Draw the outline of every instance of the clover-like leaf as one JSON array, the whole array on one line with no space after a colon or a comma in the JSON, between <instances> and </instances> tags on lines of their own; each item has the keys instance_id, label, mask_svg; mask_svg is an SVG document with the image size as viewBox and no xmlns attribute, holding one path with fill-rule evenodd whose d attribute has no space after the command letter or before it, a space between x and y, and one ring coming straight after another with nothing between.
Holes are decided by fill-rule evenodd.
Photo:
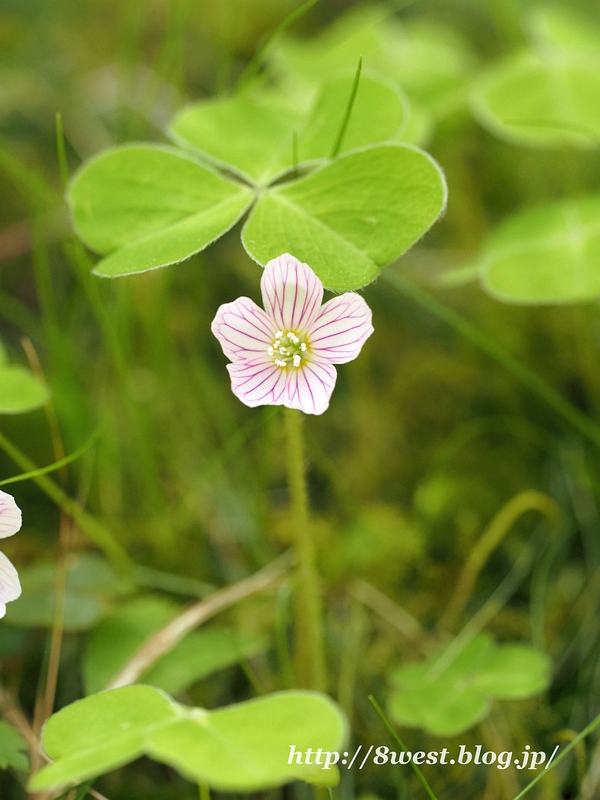
<instances>
[{"instance_id":1,"label":"clover-like leaf","mask_svg":"<svg viewBox=\"0 0 600 800\"><path fill-rule=\"evenodd\" d=\"M575 199L567 199L523 211L511 216L502 222L491 235L478 261L478 266L483 288L493 296L506 302L529 304L582 302L600 296L600 195L594 195Z\"/></svg>"},{"instance_id":2,"label":"clover-like leaf","mask_svg":"<svg viewBox=\"0 0 600 800\"><path fill-rule=\"evenodd\" d=\"M182 151L161 145L123 145L103 153L88 161L75 175L67 192L76 229L81 238L93 249L108 256L96 264L95 273L107 277L143 272L181 261L202 250L232 227L248 207L253 197L251 189L219 176Z\"/></svg>"},{"instance_id":3,"label":"clover-like leaf","mask_svg":"<svg viewBox=\"0 0 600 800\"><path fill-rule=\"evenodd\" d=\"M64 708L49 719L44 728L42 742L46 753L55 762L39 771L30 782L31 792L56 789L99 776L144 754L173 767L186 777L219 790L246 792L277 787L297 778L328 785L336 783L340 776L335 767L302 763L290 758L290 748L295 745L296 751L340 751L347 735L345 718L337 706L326 696L308 691L281 692L211 712L178 705L161 691L149 686L135 685L93 695Z\"/></svg>"},{"instance_id":4,"label":"clover-like leaf","mask_svg":"<svg viewBox=\"0 0 600 800\"><path fill-rule=\"evenodd\" d=\"M366 148L341 157L302 179L270 189L260 199L243 229L242 238L245 248L253 258L263 265L283 252L288 252L300 260L309 264L327 288L335 290L357 289L373 280L381 268L397 258L422 236L444 209L447 195L444 178L439 167L426 153L408 145L386 144Z\"/></svg>"},{"instance_id":5,"label":"clover-like leaf","mask_svg":"<svg viewBox=\"0 0 600 800\"><path fill-rule=\"evenodd\" d=\"M67 706L52 716L44 726L42 741L45 752L55 762L36 774L31 783L32 791L38 791L70 785L115 769L141 756L150 733L154 728L174 722L178 719L177 707L169 697L153 687L143 686L129 686L113 691L96 694Z\"/></svg>"},{"instance_id":6,"label":"clover-like leaf","mask_svg":"<svg viewBox=\"0 0 600 800\"><path fill-rule=\"evenodd\" d=\"M342 140L341 153L368 145L397 139L406 127L410 116L410 107L407 99L395 85L365 75L361 75L348 124ZM353 78L350 74L327 81L322 87L304 130L298 136L298 154L300 163L329 158L336 143L345 115L352 89Z\"/></svg>"},{"instance_id":7,"label":"clover-like leaf","mask_svg":"<svg viewBox=\"0 0 600 800\"><path fill-rule=\"evenodd\" d=\"M180 610L180 606L166 598L149 595L128 600L120 605L100 623L91 635L86 650L83 669L86 690L88 694L102 690L134 654L147 638L155 633L175 617ZM171 694L177 694L198 680L236 663L266 648L266 641L261 637L241 634L219 626L212 627L190 633L167 654L163 656L141 677L140 682L158 687Z\"/></svg>"},{"instance_id":8,"label":"clover-like leaf","mask_svg":"<svg viewBox=\"0 0 600 800\"><path fill-rule=\"evenodd\" d=\"M173 120L169 132L176 142L183 145L191 145L208 159L218 165L237 172L252 183L263 184L280 171L282 162L291 165L293 161L293 132L303 125L303 116L273 102L269 104L268 97L257 98L240 95L231 98L201 101L184 108Z\"/></svg>"},{"instance_id":9,"label":"clover-like leaf","mask_svg":"<svg viewBox=\"0 0 600 800\"><path fill-rule=\"evenodd\" d=\"M175 117L169 133L182 146L190 145L217 166L236 172L251 183L266 185L293 167L295 158L301 163L330 158L342 128L352 90L353 73L333 78L322 85L313 104L305 112L289 110L289 103L283 104L280 97L264 93L251 97L240 95L226 99L201 101L186 108ZM398 88L374 77L362 75L352 107L352 111L342 142L341 153L370 144L395 139L406 125L410 114L408 102ZM298 145L295 153L294 137Z\"/></svg>"},{"instance_id":10,"label":"clover-like leaf","mask_svg":"<svg viewBox=\"0 0 600 800\"><path fill-rule=\"evenodd\" d=\"M424 661L411 663L391 672L390 680L394 688L389 699L389 713L399 724L422 728L435 735L454 735L467 730L486 716L490 709L492 699L520 699L533 696L545 690L549 684L549 661L545 655L532 647L518 644L496 645L489 634L479 634L454 658L448 657L448 652L443 651Z\"/></svg>"},{"instance_id":11,"label":"clover-like leaf","mask_svg":"<svg viewBox=\"0 0 600 800\"><path fill-rule=\"evenodd\" d=\"M532 52L525 51L511 57L492 67L479 78L474 85L471 97L471 108L478 121L492 133L512 143L533 147L550 148L566 145L584 149L598 146L600 142L600 74L597 65L569 56L567 52L543 58Z\"/></svg>"},{"instance_id":12,"label":"clover-like leaf","mask_svg":"<svg viewBox=\"0 0 600 800\"><path fill-rule=\"evenodd\" d=\"M313 776L321 783L335 785L340 779L336 768L327 770L304 764L288 763L292 745L297 752L312 748L332 752L342 749L346 734L345 720L336 705L325 696L312 692L291 691L278 693L215 711L203 719L185 720L153 733L148 753L158 760L166 762L191 779L223 791L253 791L278 786L296 778L312 780Z\"/></svg>"}]
</instances>

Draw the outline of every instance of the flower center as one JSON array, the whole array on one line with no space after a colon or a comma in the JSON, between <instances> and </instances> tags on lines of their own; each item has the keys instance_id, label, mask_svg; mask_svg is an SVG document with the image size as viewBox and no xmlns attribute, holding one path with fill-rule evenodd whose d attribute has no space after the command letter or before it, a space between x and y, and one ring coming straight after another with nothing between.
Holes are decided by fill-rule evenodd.
<instances>
[{"instance_id":1,"label":"flower center","mask_svg":"<svg viewBox=\"0 0 600 800\"><path fill-rule=\"evenodd\" d=\"M308 347L303 336L290 331L285 332L280 330L276 332L272 345L268 347L267 352L273 359L275 365L282 368L292 367L299 368L307 356Z\"/></svg>"}]
</instances>

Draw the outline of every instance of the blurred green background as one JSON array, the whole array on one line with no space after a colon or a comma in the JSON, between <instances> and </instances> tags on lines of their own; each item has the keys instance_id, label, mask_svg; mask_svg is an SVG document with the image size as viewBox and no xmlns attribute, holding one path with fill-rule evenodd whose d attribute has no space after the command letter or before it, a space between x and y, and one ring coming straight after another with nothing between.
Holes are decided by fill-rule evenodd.
<instances>
[{"instance_id":1,"label":"blurred green background","mask_svg":"<svg viewBox=\"0 0 600 800\"><path fill-rule=\"evenodd\" d=\"M97 279L74 248L56 152L55 114L62 113L70 172L100 149L125 141L166 141L162 128L185 102L228 92L257 48L298 3L286 0L157 1L71 0L0 0L0 335L13 363L28 363L22 337L27 337L49 383L65 452L73 452L102 424L101 433L85 454L68 468L66 488L104 522L145 572L125 595L150 593L179 604L251 574L288 547L281 409L247 409L231 394L222 350L208 331L218 305L245 294L259 302L260 268L243 252L237 227L206 251L175 267L112 281ZM330 410L306 422L310 488L327 606L327 641L333 694L351 716L355 741L392 744L366 698L369 693L385 697L385 677L392 668L422 654L425 638L408 639L377 599L381 592L431 631L440 619L472 547L495 514L518 493L534 489L546 495L560 508L560 525L546 525L532 512L519 519L485 565L462 616L463 623L486 602L528 547L532 563L487 627L497 640L532 642L546 650L553 662L553 686L544 696L497 705L482 726L448 740L519 752L526 743L549 752L600 712L599 535L600 463L598 449L481 348L381 278L363 292L373 310L375 331L357 361L340 368ZM450 187L447 215L393 268L470 321L592 419L598 420L600 319L597 302L506 305L454 270L474 263L492 226L515 211L572 194L598 191L600 164L597 146L536 148L498 137L475 121L467 102L473 82L488 65L528 44L528 16L540 4L513 0L420 0L393 12L412 42L414 59L399 57L398 78L421 116L415 138L443 167ZM285 589L247 600L218 621L266 643L257 656L193 682L181 696L189 702L213 707L286 686L284 646L290 600ZM46 656L48 631L38 608L0 626L1 679L31 713ZM19 570L57 558L59 512L31 481L8 487L25 513L23 531L2 546ZM110 799L197 797L197 790L167 768L144 760L97 782ZM427 775L439 798L511 798L518 792L517 773L437 767ZM99 620L120 604L118 591L110 591L89 619L64 634L56 707L82 696L82 656ZM591 740L530 794L542 798L596 797L599 754ZM423 797L412 773L372 766L342 782L341 796ZM1 431L39 466L56 460L45 411L25 415L1 417ZM322 0L293 26L294 37L315 37L354 5L342 0ZM0 773L0 796L9 800L25 797L22 772ZM436 749L448 743L421 731L401 731L410 749ZM599 26L597 5L580 1L554 5L575 12ZM82 533L74 534L73 553L94 549ZM274 47L268 69L276 74L286 53ZM2 454L0 478L18 473L18 468Z\"/></svg>"}]
</instances>

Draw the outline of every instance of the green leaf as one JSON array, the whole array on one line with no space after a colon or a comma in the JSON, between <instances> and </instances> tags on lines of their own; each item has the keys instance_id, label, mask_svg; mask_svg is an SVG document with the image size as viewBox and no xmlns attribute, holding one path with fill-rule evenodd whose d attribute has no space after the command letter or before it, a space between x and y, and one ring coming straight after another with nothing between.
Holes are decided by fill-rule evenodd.
<instances>
[{"instance_id":1,"label":"green leaf","mask_svg":"<svg viewBox=\"0 0 600 800\"><path fill-rule=\"evenodd\" d=\"M44 768L33 777L30 787L32 791L55 789L101 775L144 754L173 767L186 777L216 789L247 792L279 786L299 777L331 786L340 778L337 769L309 764L288 763L291 746L302 753L309 748L330 752L342 749L347 733L345 719L336 705L327 696L305 691L283 692L231 706L213 712L180 706L156 688L138 685L126 687L94 695L64 708L50 718L44 727L42 741L45 751L55 763Z\"/></svg>"},{"instance_id":2,"label":"green leaf","mask_svg":"<svg viewBox=\"0 0 600 800\"><path fill-rule=\"evenodd\" d=\"M92 633L87 646L83 664L84 681L87 695L103 690L146 640L170 622L182 610L179 605L165 598L153 596L143 596L124 602L101 622ZM195 682L221 669L228 667L265 649L266 643L263 637L243 635L222 627L214 626L204 630L190 633L174 647L172 651L162 657L141 677L140 682L155 686L171 694L177 694Z\"/></svg>"},{"instance_id":3,"label":"green leaf","mask_svg":"<svg viewBox=\"0 0 600 800\"><path fill-rule=\"evenodd\" d=\"M170 130L172 136L181 145L191 145L217 165L237 172L251 182L264 186L294 166L293 137L297 135L299 164L330 157L344 119L353 83L354 74L338 76L324 84L311 108L306 113L292 112L281 104L280 98L266 93L252 97L241 95L226 100L204 101L184 109L175 119ZM393 139L400 135L409 118L409 103L396 87L373 77L363 76L360 81L343 143L343 152L370 144Z\"/></svg>"},{"instance_id":4,"label":"green leaf","mask_svg":"<svg viewBox=\"0 0 600 800\"><path fill-rule=\"evenodd\" d=\"M467 730L486 716L490 709L492 699L514 699L531 697L545 690L549 684L549 661L544 654L527 645L496 645L489 634L479 634L460 653L446 664L447 654L443 651L424 661L410 663L390 673L390 681L395 688L390 695L389 704L390 715L400 724L422 728L435 735L455 735Z\"/></svg>"},{"instance_id":5,"label":"green leaf","mask_svg":"<svg viewBox=\"0 0 600 800\"><path fill-rule=\"evenodd\" d=\"M55 763L44 768L34 776L31 785L33 791L60 787L92 778L117 768L141 756L150 732L153 728L175 721L178 716L176 707L168 697L152 687L140 686L129 686L114 691L97 694L71 704L52 716L44 727L42 741L45 752Z\"/></svg>"},{"instance_id":6,"label":"green leaf","mask_svg":"<svg viewBox=\"0 0 600 800\"><path fill-rule=\"evenodd\" d=\"M115 574L106 561L96 554L88 553L74 558L69 565L68 571L64 609L64 629L70 632L87 630L97 624L107 611L112 598L131 591L133 587ZM8 605L4 622L21 627L51 627L54 621L56 581L56 566L52 564L36 564L19 572L23 595Z\"/></svg>"},{"instance_id":7,"label":"green leaf","mask_svg":"<svg viewBox=\"0 0 600 800\"><path fill-rule=\"evenodd\" d=\"M595 195L574 199L563 200L524 211L510 217L500 224L490 237L479 260L478 266L483 288L493 296L507 302L532 304L547 303L565 303L586 301L600 296L600 195Z\"/></svg>"},{"instance_id":8,"label":"green leaf","mask_svg":"<svg viewBox=\"0 0 600 800\"><path fill-rule=\"evenodd\" d=\"M282 163L291 165L293 160L293 131L302 125L302 117L263 98L258 99L242 95L231 98L203 101L187 107L176 116L168 130L173 139L183 145L191 145L216 164L236 171L252 183L264 184L282 169Z\"/></svg>"},{"instance_id":9,"label":"green leaf","mask_svg":"<svg viewBox=\"0 0 600 800\"><path fill-rule=\"evenodd\" d=\"M410 687L406 686L405 691L392 694L389 703L389 714L401 724L413 727L421 727L434 735L451 736L467 730L486 716L490 709L490 702L486 697L448 679L430 683L425 681Z\"/></svg>"},{"instance_id":10,"label":"green leaf","mask_svg":"<svg viewBox=\"0 0 600 800\"><path fill-rule=\"evenodd\" d=\"M399 138L406 127L410 114L408 101L398 88L369 76L361 75L347 128L344 135L341 153L368 145ZM329 158L337 139L350 97L354 76L348 74L325 83L315 104L305 129L298 137L298 151L300 163Z\"/></svg>"},{"instance_id":11,"label":"green leaf","mask_svg":"<svg viewBox=\"0 0 600 800\"><path fill-rule=\"evenodd\" d=\"M480 691L489 696L502 699L519 699L533 696L542 692L547 688L549 680L549 670L548 659L540 652L530 647L521 645L504 645L495 655L494 659L483 668L476 677L473 685Z\"/></svg>"},{"instance_id":12,"label":"green leaf","mask_svg":"<svg viewBox=\"0 0 600 800\"><path fill-rule=\"evenodd\" d=\"M83 673L86 692L90 694L103 690L111 680L130 659L148 637L154 634L174 618L181 608L178 604L165 598L150 595L132 599L123 603L101 622L93 632L88 642L83 663Z\"/></svg>"},{"instance_id":13,"label":"green leaf","mask_svg":"<svg viewBox=\"0 0 600 800\"><path fill-rule=\"evenodd\" d=\"M181 151L158 145L126 145L105 152L87 162L75 175L69 187L68 197L78 235L92 248L103 254L111 254L96 265L95 273L107 277L143 272L178 262L203 249L233 226L250 205L253 195L250 189L218 176Z\"/></svg>"},{"instance_id":14,"label":"green leaf","mask_svg":"<svg viewBox=\"0 0 600 800\"><path fill-rule=\"evenodd\" d=\"M17 730L4 720L0 720L0 769L5 770L11 767L23 772L29 772L29 760L26 754L28 748L26 743Z\"/></svg>"},{"instance_id":15,"label":"green leaf","mask_svg":"<svg viewBox=\"0 0 600 800\"><path fill-rule=\"evenodd\" d=\"M558 147L566 145L584 149L598 146L600 139L600 72L595 64L583 62L564 53L559 56L542 58L531 52L522 52L491 68L475 83L471 97L472 110L478 121L492 133L512 143L534 147Z\"/></svg>"},{"instance_id":16,"label":"green leaf","mask_svg":"<svg viewBox=\"0 0 600 800\"><path fill-rule=\"evenodd\" d=\"M407 145L389 144L370 147L341 157L321 169L300 180L271 189L260 199L242 232L242 239L247 252L262 265L282 253L288 252L311 266L327 288L335 290L357 289L373 280L381 268L397 258L421 237L443 210L446 200L446 185L440 169L426 153Z\"/></svg>"},{"instance_id":17,"label":"green leaf","mask_svg":"<svg viewBox=\"0 0 600 800\"><path fill-rule=\"evenodd\" d=\"M43 405L47 402L49 395L47 387L42 383L27 369L18 365L10 366L5 363L0 363L0 413L11 414L21 413L33 410Z\"/></svg>"},{"instance_id":18,"label":"green leaf","mask_svg":"<svg viewBox=\"0 0 600 800\"><path fill-rule=\"evenodd\" d=\"M170 694L177 695L197 681L255 655L267 648L267 640L263 637L251 636L217 626L191 633L178 643L174 649L157 661L155 665L142 676L141 681L162 689Z\"/></svg>"},{"instance_id":19,"label":"green leaf","mask_svg":"<svg viewBox=\"0 0 600 800\"><path fill-rule=\"evenodd\" d=\"M330 773L335 784L338 774L334 767L326 771L312 765L287 764L292 744L299 751L313 750L338 751L342 748L346 735L345 720L336 705L326 696L310 692L290 691L278 693L225 708L192 720L184 720L152 734L149 752L151 756L170 765L189 778L222 791L254 791L278 786L297 778L307 778L314 774L324 777L323 772Z\"/></svg>"}]
</instances>

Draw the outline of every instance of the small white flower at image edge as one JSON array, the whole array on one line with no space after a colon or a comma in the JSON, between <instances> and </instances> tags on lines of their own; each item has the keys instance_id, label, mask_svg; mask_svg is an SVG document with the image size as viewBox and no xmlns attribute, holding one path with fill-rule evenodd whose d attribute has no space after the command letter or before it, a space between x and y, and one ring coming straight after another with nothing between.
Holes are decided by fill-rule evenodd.
<instances>
[{"instance_id":1,"label":"small white flower at image edge","mask_svg":"<svg viewBox=\"0 0 600 800\"><path fill-rule=\"evenodd\" d=\"M8 558L0 551L0 618L5 616L6 610L6 603L17 599L22 593L17 571ZM21 511L11 495L0 490L0 538L6 538L15 534L20 530L22 522Z\"/></svg>"},{"instance_id":2,"label":"small white flower at image edge","mask_svg":"<svg viewBox=\"0 0 600 800\"><path fill-rule=\"evenodd\" d=\"M371 310L363 298L354 292L348 292L333 298L321 306L324 286L312 269L287 253L267 262L261 280L261 290L265 310L245 296L220 306L210 328L232 363L228 365L233 393L247 406L281 405L310 414L321 414L327 409L337 376L334 364L347 363L357 357L364 343L373 331Z\"/></svg>"}]
</instances>

